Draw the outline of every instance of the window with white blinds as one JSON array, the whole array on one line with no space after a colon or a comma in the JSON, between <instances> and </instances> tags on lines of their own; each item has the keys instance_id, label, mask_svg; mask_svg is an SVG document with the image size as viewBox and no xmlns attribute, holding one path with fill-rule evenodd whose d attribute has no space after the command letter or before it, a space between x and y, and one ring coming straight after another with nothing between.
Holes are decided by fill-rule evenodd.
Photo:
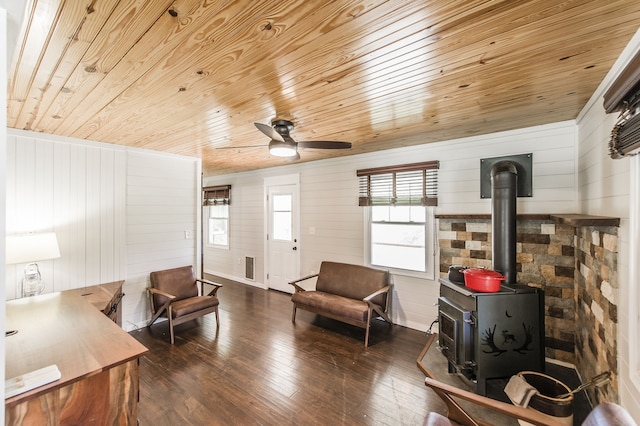
<instances>
[{"instance_id":1,"label":"window with white blinds","mask_svg":"<svg viewBox=\"0 0 640 426\"><path fill-rule=\"evenodd\" d=\"M359 179L359 206L436 206L438 193L438 175L439 161L427 162L359 170L356 172Z\"/></svg>"}]
</instances>

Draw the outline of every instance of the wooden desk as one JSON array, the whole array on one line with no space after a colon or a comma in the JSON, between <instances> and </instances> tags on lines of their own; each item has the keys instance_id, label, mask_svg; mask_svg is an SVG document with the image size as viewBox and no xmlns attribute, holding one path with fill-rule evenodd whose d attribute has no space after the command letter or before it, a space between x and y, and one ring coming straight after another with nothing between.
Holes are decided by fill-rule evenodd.
<instances>
[{"instance_id":1,"label":"wooden desk","mask_svg":"<svg viewBox=\"0 0 640 426\"><path fill-rule=\"evenodd\" d=\"M120 302L123 296L122 287L125 281L118 281L107 283L69 290L66 292L72 292L82 297L120 326L122 326L122 318L120 306Z\"/></svg>"},{"instance_id":2,"label":"wooden desk","mask_svg":"<svg viewBox=\"0 0 640 426\"><path fill-rule=\"evenodd\" d=\"M73 292L61 292L14 300L6 302L6 330L18 330L17 334L6 337L6 378L12 378L53 364L57 365L62 375L61 379L5 400L5 425L40 424L136 424L139 387L139 357L148 352L146 348L79 295Z\"/></svg>"}]
</instances>

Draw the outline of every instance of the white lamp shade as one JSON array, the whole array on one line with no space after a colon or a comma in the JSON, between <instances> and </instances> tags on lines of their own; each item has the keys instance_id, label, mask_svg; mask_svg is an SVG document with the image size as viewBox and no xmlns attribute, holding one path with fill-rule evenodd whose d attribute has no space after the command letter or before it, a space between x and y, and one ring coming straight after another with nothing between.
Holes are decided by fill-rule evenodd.
<instances>
[{"instance_id":1,"label":"white lamp shade","mask_svg":"<svg viewBox=\"0 0 640 426\"><path fill-rule=\"evenodd\" d=\"M6 236L6 264L10 264L34 262L41 260L60 258L60 253L56 235L53 231L46 233L35 233L20 235Z\"/></svg>"}]
</instances>

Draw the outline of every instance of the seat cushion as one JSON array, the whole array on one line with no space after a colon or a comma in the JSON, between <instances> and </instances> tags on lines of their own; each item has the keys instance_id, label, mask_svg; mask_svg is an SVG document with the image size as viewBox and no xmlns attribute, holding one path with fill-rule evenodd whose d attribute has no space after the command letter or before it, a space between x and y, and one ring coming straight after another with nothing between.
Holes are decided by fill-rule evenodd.
<instances>
[{"instance_id":1,"label":"seat cushion","mask_svg":"<svg viewBox=\"0 0 640 426\"><path fill-rule=\"evenodd\" d=\"M366 321L368 310L368 304L361 300L356 300L332 294L319 291L306 291L302 292L297 292L293 294L291 299L293 303L303 308L306 306L312 308L338 316L349 318L358 321Z\"/></svg>"},{"instance_id":2,"label":"seat cushion","mask_svg":"<svg viewBox=\"0 0 640 426\"><path fill-rule=\"evenodd\" d=\"M199 311L219 305L219 301L217 297L213 296L197 296L175 302L171 304L172 310L172 316L174 319Z\"/></svg>"}]
</instances>

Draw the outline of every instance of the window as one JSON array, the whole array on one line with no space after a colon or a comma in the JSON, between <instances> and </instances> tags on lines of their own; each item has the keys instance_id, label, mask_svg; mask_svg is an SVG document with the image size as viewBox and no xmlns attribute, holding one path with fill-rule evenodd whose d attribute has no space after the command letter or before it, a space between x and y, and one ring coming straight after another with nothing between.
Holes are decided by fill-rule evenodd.
<instances>
[{"instance_id":1,"label":"window","mask_svg":"<svg viewBox=\"0 0 640 426\"><path fill-rule=\"evenodd\" d=\"M370 264L420 272L427 272L427 244L426 240L427 232L426 207L420 206L371 206L370 233Z\"/></svg>"},{"instance_id":2,"label":"window","mask_svg":"<svg viewBox=\"0 0 640 426\"><path fill-rule=\"evenodd\" d=\"M275 240L291 241L293 237L292 230L292 221L293 217L292 212L292 204L293 198L291 194L273 194L273 221L272 238Z\"/></svg>"},{"instance_id":3,"label":"window","mask_svg":"<svg viewBox=\"0 0 640 426\"><path fill-rule=\"evenodd\" d=\"M437 172L439 165L438 161L372 169L358 170L357 174L360 179L359 205L367 208L368 240L368 257L370 265L397 269L397 273L421 276L425 273L434 273L434 228L433 223L434 207L437 203Z\"/></svg>"},{"instance_id":4,"label":"window","mask_svg":"<svg viewBox=\"0 0 640 426\"><path fill-rule=\"evenodd\" d=\"M206 215L207 219L206 224L207 245L226 248L229 248L229 213L230 195L231 185L221 186L207 187L203 188L203 204L206 208Z\"/></svg>"},{"instance_id":5,"label":"window","mask_svg":"<svg viewBox=\"0 0 640 426\"><path fill-rule=\"evenodd\" d=\"M209 215L208 213L207 232L208 236L207 241L208 245L229 247L229 241L228 225L229 219L229 205L212 205L214 206L208 206Z\"/></svg>"}]
</instances>

